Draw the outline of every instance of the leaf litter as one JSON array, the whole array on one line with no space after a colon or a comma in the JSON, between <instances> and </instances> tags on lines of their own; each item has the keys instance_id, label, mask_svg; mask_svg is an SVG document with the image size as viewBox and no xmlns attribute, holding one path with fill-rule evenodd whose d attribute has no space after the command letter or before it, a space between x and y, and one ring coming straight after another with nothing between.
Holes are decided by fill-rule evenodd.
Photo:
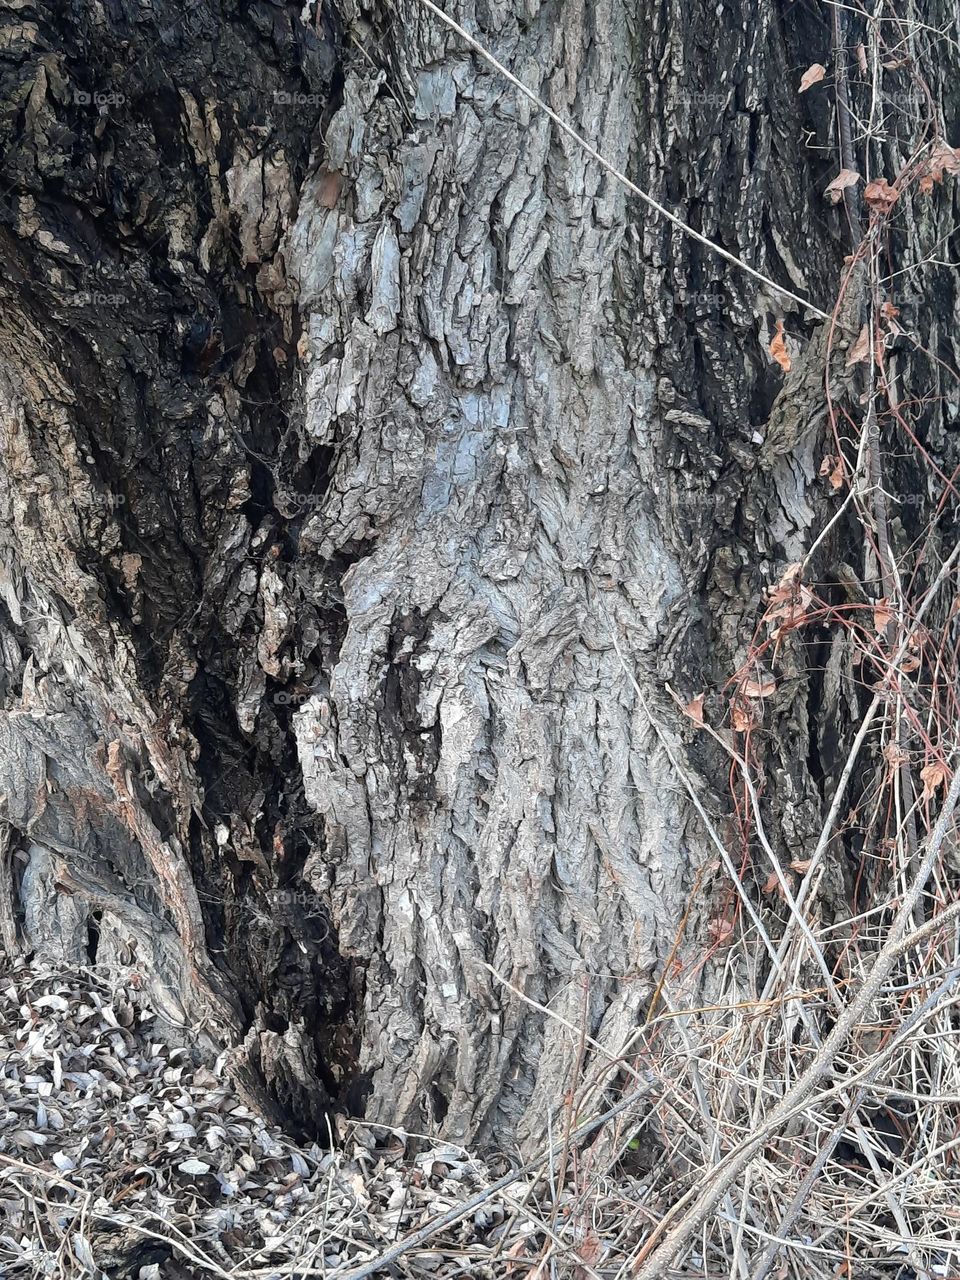
<instances>
[{"instance_id":1,"label":"leaf litter","mask_svg":"<svg viewBox=\"0 0 960 1280\"><path fill-rule=\"evenodd\" d=\"M399 1277L488 1277L527 1273L546 1248L557 1276L596 1277L590 1261L608 1248L595 1231L584 1232L570 1200L559 1223L547 1230L533 1194L538 1179L517 1174L508 1193L499 1191L487 1163L448 1143L342 1119L333 1145L298 1144L256 1112L230 1079L228 1050L212 1062L201 1061L192 1046L171 1042L133 971L68 971L18 960L0 980L0 1275L5 1280L200 1280L280 1280L347 1277L357 1272ZM383 1269L376 1265L383 1252L452 1209L457 1219Z\"/></svg>"},{"instance_id":2,"label":"leaf litter","mask_svg":"<svg viewBox=\"0 0 960 1280\"><path fill-rule=\"evenodd\" d=\"M0 979L0 1274L7 1280L86 1276L96 1280L176 1280L205 1274L268 1277L335 1274L373 1258L402 1231L413 1229L485 1185L486 1167L457 1148L435 1142L422 1143L416 1155L402 1138L378 1145L371 1129L345 1121L335 1151L314 1143L299 1146L245 1103L228 1077L226 1052L211 1065L197 1060L193 1049L164 1040L143 993L130 983L20 963ZM443 1256L437 1247L410 1255L418 1274L438 1275ZM472 1233L483 1237L481 1254L491 1247L490 1234L471 1218L461 1226L458 1253Z\"/></svg>"}]
</instances>

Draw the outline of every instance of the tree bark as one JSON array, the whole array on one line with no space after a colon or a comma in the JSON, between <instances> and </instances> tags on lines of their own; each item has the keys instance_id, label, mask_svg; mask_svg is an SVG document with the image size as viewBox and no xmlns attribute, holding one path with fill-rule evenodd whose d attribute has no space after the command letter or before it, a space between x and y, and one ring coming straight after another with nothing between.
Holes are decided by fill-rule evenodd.
<instances>
[{"instance_id":1,"label":"tree bark","mask_svg":"<svg viewBox=\"0 0 960 1280\"><path fill-rule=\"evenodd\" d=\"M727 682L746 660L769 587L807 553L840 504L820 466L830 447L822 384L829 327L652 213L415 0L372 6L153 0L66 9L21 1L8 6L0 69L9 148L3 160L0 427L3 695L0 782L12 844L0 887L0 938L64 961L135 964L172 1019L241 1049L237 1064L292 1123L319 1132L330 1106L463 1142L535 1143L592 1057L570 1024L617 1056L641 1023L668 956L710 986L725 891L709 836L670 757L680 760L775 934L784 906L759 892L771 869L741 843L727 782L730 759L674 705L705 691L707 719L721 723ZM852 51L864 34L852 20L837 53L829 13L780 1L667 7L638 0L448 5L448 11L609 161L700 234L830 314L862 207L822 199L838 167L836 104L826 86L796 92L809 64L849 61L854 105L867 101ZM751 708L765 824L783 868L812 850L861 704L848 636L825 629L785 640L756 681L776 685ZM949 361L956 288L926 267L912 278L918 296L900 297L902 326ZM956 394L934 361L905 350L898 360L937 396L916 427L945 473L955 465ZM882 595L851 519L842 516L815 553L811 574L839 599L848 562L872 599ZM890 243L891 269L926 255L956 220L951 194L909 206ZM859 390L844 361L861 325L862 280L848 292L833 343L833 395L854 410ZM907 547L932 511L921 467L903 458L888 487L919 498L893 522L898 547ZM918 118L904 107L870 151L873 172L896 172L915 145ZM822 910L847 899L855 851L850 841L831 859ZM939 45L922 68L936 102L955 71L955 51ZM785 375L769 351L783 319L793 368ZM921 108L919 89L894 69L885 88Z\"/></svg>"}]
</instances>

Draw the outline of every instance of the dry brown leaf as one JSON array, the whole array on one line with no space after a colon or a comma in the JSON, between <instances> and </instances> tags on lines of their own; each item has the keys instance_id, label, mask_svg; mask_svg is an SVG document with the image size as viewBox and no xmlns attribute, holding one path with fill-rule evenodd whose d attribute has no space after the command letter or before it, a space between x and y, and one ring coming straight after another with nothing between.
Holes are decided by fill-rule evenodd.
<instances>
[{"instance_id":1,"label":"dry brown leaf","mask_svg":"<svg viewBox=\"0 0 960 1280\"><path fill-rule=\"evenodd\" d=\"M883 597L874 604L873 611L873 621L875 630L879 633L883 633L894 616L887 597Z\"/></svg>"},{"instance_id":2,"label":"dry brown leaf","mask_svg":"<svg viewBox=\"0 0 960 1280\"><path fill-rule=\"evenodd\" d=\"M688 702L683 707L684 714L696 724L702 726L704 723L704 694L701 693L696 695Z\"/></svg>"},{"instance_id":3,"label":"dry brown leaf","mask_svg":"<svg viewBox=\"0 0 960 1280\"><path fill-rule=\"evenodd\" d=\"M867 53L862 41L856 45L857 60L860 71L863 76L868 76L868 70Z\"/></svg>"},{"instance_id":4,"label":"dry brown leaf","mask_svg":"<svg viewBox=\"0 0 960 1280\"><path fill-rule=\"evenodd\" d=\"M865 361L869 358L870 339L869 326L865 323L857 339L849 351L846 360L846 367Z\"/></svg>"},{"instance_id":5,"label":"dry brown leaf","mask_svg":"<svg viewBox=\"0 0 960 1280\"><path fill-rule=\"evenodd\" d=\"M921 769L920 777L924 784L922 798L927 799L933 798L938 788L945 786L948 779L948 772L946 766L940 762L934 762Z\"/></svg>"},{"instance_id":6,"label":"dry brown leaf","mask_svg":"<svg viewBox=\"0 0 960 1280\"><path fill-rule=\"evenodd\" d=\"M791 562L786 567L775 589L775 592L788 588L792 591L795 580L799 577L802 567L802 562Z\"/></svg>"},{"instance_id":7,"label":"dry brown leaf","mask_svg":"<svg viewBox=\"0 0 960 1280\"><path fill-rule=\"evenodd\" d=\"M945 172L954 175L960 173L960 148L952 148L942 141L937 143L928 159L928 175L932 182L940 183Z\"/></svg>"},{"instance_id":8,"label":"dry brown leaf","mask_svg":"<svg viewBox=\"0 0 960 1280\"><path fill-rule=\"evenodd\" d=\"M895 739L891 738L886 744L882 750L882 754L888 765L893 769L897 768L908 760L908 755L900 748Z\"/></svg>"},{"instance_id":9,"label":"dry brown leaf","mask_svg":"<svg viewBox=\"0 0 960 1280\"><path fill-rule=\"evenodd\" d=\"M717 945L721 945L729 941L734 931L734 924L732 920L728 919L711 921L708 930L710 936Z\"/></svg>"},{"instance_id":10,"label":"dry brown leaf","mask_svg":"<svg viewBox=\"0 0 960 1280\"><path fill-rule=\"evenodd\" d=\"M778 889L780 884L778 875L775 871L771 871L763 885L761 890L764 894L768 894L772 893Z\"/></svg>"},{"instance_id":11,"label":"dry brown leaf","mask_svg":"<svg viewBox=\"0 0 960 1280\"><path fill-rule=\"evenodd\" d=\"M864 190L864 199L868 206L882 213L888 212L896 202L900 195L884 178L869 183Z\"/></svg>"},{"instance_id":12,"label":"dry brown leaf","mask_svg":"<svg viewBox=\"0 0 960 1280\"><path fill-rule=\"evenodd\" d=\"M581 1261L589 1266L600 1261L606 1252L605 1246L595 1231L589 1230L583 1241L579 1246L577 1252Z\"/></svg>"},{"instance_id":13,"label":"dry brown leaf","mask_svg":"<svg viewBox=\"0 0 960 1280\"><path fill-rule=\"evenodd\" d=\"M806 859L798 859L791 861L790 866L792 870L802 875L808 872L812 864L812 858Z\"/></svg>"},{"instance_id":14,"label":"dry brown leaf","mask_svg":"<svg viewBox=\"0 0 960 1280\"><path fill-rule=\"evenodd\" d=\"M763 619L769 624L777 624L772 632L772 637L777 638L787 629L802 622L813 599L813 595L809 588L799 581L800 563L789 566L778 585L770 591L768 605Z\"/></svg>"},{"instance_id":15,"label":"dry brown leaf","mask_svg":"<svg viewBox=\"0 0 960 1280\"><path fill-rule=\"evenodd\" d=\"M826 69L824 65L818 63L814 63L805 71L801 79L798 92L802 93L806 91L815 84L821 82L824 78L826 73Z\"/></svg>"},{"instance_id":16,"label":"dry brown leaf","mask_svg":"<svg viewBox=\"0 0 960 1280\"><path fill-rule=\"evenodd\" d=\"M784 326L782 318L776 321L776 332L769 346L770 354L786 374L791 371L791 359L787 350L784 337Z\"/></svg>"},{"instance_id":17,"label":"dry brown leaf","mask_svg":"<svg viewBox=\"0 0 960 1280\"><path fill-rule=\"evenodd\" d=\"M789 566L776 585L768 589L768 607L765 617L769 620L785 612L784 606L791 606L798 598L798 586L797 577L801 567L799 563L794 563Z\"/></svg>"},{"instance_id":18,"label":"dry brown leaf","mask_svg":"<svg viewBox=\"0 0 960 1280\"><path fill-rule=\"evenodd\" d=\"M860 174L853 169L842 168L837 176L826 188L824 194L828 201L833 204L837 204L842 198L843 191L859 182Z\"/></svg>"},{"instance_id":19,"label":"dry brown leaf","mask_svg":"<svg viewBox=\"0 0 960 1280\"><path fill-rule=\"evenodd\" d=\"M742 687L742 692L747 698L760 699L771 696L776 691L776 682L771 678L765 677L760 680L746 680Z\"/></svg>"},{"instance_id":20,"label":"dry brown leaf","mask_svg":"<svg viewBox=\"0 0 960 1280\"><path fill-rule=\"evenodd\" d=\"M739 702L734 704L731 710L731 721L734 729L738 732L747 732L753 727L753 720L745 706Z\"/></svg>"},{"instance_id":21,"label":"dry brown leaf","mask_svg":"<svg viewBox=\"0 0 960 1280\"><path fill-rule=\"evenodd\" d=\"M516 1259L524 1259L527 1251L527 1242L525 1237L521 1237L507 1250L504 1256L507 1260L507 1272L509 1276L515 1275L519 1269L525 1274L529 1274L526 1262L518 1263Z\"/></svg>"},{"instance_id":22,"label":"dry brown leaf","mask_svg":"<svg viewBox=\"0 0 960 1280\"><path fill-rule=\"evenodd\" d=\"M842 488L844 480L844 466L842 458L829 454L824 457L819 470L819 476L827 478L832 488L836 491Z\"/></svg>"}]
</instances>

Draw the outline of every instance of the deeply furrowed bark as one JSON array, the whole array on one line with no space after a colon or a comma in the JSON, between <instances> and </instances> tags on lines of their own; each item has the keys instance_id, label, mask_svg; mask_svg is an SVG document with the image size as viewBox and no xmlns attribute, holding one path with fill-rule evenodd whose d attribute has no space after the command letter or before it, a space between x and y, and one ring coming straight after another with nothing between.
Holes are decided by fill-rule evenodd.
<instances>
[{"instance_id":1,"label":"deeply furrowed bark","mask_svg":"<svg viewBox=\"0 0 960 1280\"><path fill-rule=\"evenodd\" d=\"M515 997L496 974L616 1053L638 1024L710 846L625 674L613 637L720 820L729 810L723 756L681 723L662 686L717 691L745 656L765 587L805 553L838 501L818 472L827 445L822 386L825 330L645 210L413 0L370 8L197 1L189 10L117 0L103 11L12 5L0 62L4 119L16 139L3 164L0 424L5 677L0 776L15 853L0 886L1 933L67 962L135 956L173 1018L243 1045L251 1082L313 1131L332 1102L459 1141L536 1142L574 1080L577 1038ZM762 3L689 8L620 0L449 9L606 157L702 233L829 312L850 232L819 192L836 171L835 119L828 94L795 92L804 67L830 58L831 26L811 7ZM784 864L810 850L858 707L843 636L783 644L762 738L767 827ZM922 423L927 446L950 472L955 394L932 365L914 362L942 403ZM940 196L921 227L906 217L893 255L916 259L951 227L950 196ZM900 299L925 344L949 356L953 292L926 310ZM821 581L863 554L848 522L817 551ZM716 897L706 888L686 923L690 955L706 940ZM914 128L902 113L875 159L898 168ZM767 347L783 315L795 358L786 382ZM905 542L929 515L922 502L906 509L896 536ZM891 486L911 493L920 473L904 461ZM938 46L934 91L952 70Z\"/></svg>"}]
</instances>

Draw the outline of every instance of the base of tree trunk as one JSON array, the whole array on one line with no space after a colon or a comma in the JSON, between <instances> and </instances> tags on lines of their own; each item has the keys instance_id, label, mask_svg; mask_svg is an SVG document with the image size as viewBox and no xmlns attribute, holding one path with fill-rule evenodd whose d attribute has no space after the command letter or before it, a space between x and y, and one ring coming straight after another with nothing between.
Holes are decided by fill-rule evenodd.
<instances>
[{"instance_id":1,"label":"base of tree trunk","mask_svg":"<svg viewBox=\"0 0 960 1280\"><path fill-rule=\"evenodd\" d=\"M416 0L383 6L117 0L105 9L16 4L4 17L0 86L7 136L0 215L0 651L0 943L65 966L135 965L159 1010L212 1053L231 1045L239 1080L295 1133L323 1137L335 1111L467 1143L531 1151L559 1124L566 1101L628 1086L621 1063L675 978L684 1003L709 1002L730 976L723 947L744 918L730 868L775 942L792 919L777 878L811 857L871 689L851 636L826 615L878 603L885 559L838 497L831 422L859 422L864 386L855 349L872 286L865 269L845 288L853 215L868 226L871 208L823 201L837 151L836 122L823 85L797 93L803 69L836 57L833 29L812 6L763 2L674 12L636 0L564 1L449 10L594 147L690 227L760 273L763 284L642 204ZM941 368L954 360L952 284L936 284L939 311L903 299L896 375L933 389L913 425L942 475L955 469L955 394ZM896 549L914 548L935 510L926 468L888 418L890 487L921 498L890 523ZM862 836L850 827L830 850L817 886L823 922L864 910ZM825 602L822 622L757 647L759 620L798 562ZM888 229L892 265L925 261L953 231L951 199L942 195ZM899 113L870 151L871 170L899 173L916 145L911 118ZM952 516L935 528L910 580L921 595L952 536ZM745 752L770 849L761 849L732 750ZM937 102L956 67L953 47L924 69ZM852 69L848 93L866 116L868 84ZM855 792L868 791L874 761L857 769ZM869 39L852 16L842 47ZM812 300L818 315L794 305L776 285Z\"/></svg>"}]
</instances>

